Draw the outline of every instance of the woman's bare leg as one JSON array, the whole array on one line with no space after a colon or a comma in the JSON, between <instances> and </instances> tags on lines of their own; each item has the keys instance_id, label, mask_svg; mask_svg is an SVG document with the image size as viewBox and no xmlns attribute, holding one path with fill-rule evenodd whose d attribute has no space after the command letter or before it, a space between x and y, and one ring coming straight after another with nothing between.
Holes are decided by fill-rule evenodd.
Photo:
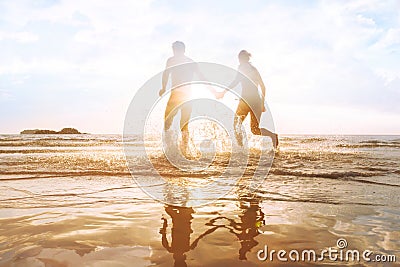
<instances>
[{"instance_id":1,"label":"woman's bare leg","mask_svg":"<svg viewBox=\"0 0 400 267\"><path fill-rule=\"evenodd\" d=\"M257 117L252 111L251 113L251 129L252 133L256 135L267 136L271 138L273 145L273 146L275 149L277 148L279 143L278 136L277 134L270 131L268 129L262 128L259 127L259 121L258 119L260 116Z\"/></svg>"}]
</instances>

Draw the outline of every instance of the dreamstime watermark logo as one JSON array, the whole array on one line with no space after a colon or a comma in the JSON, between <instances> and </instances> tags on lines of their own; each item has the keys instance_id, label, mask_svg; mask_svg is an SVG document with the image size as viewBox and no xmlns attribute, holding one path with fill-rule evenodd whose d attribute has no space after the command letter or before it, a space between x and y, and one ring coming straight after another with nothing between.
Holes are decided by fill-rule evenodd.
<instances>
[{"instance_id":1,"label":"dreamstime watermark logo","mask_svg":"<svg viewBox=\"0 0 400 267\"><path fill-rule=\"evenodd\" d=\"M252 153L244 126L235 119L235 111L239 102L246 103L250 110L249 114L262 114L259 120L260 125L273 131L274 127L272 116L266 103L262 102L260 97L257 104L252 97L247 98L240 85L234 90L229 91L223 101L216 98L217 94L226 89L236 77L240 77L242 84L246 84L246 92L252 91L258 93L258 87L247 77L234 69L214 63L188 63L172 67L167 70L173 77L170 94L159 95L164 73L159 73L151 78L137 91L130 104L125 119L123 140L124 151L130 172L141 189L154 199L170 205L185 206L197 206L216 200L231 191L238 183L250 190L254 190L264 181L274 158L271 139L267 137L260 137L260 144L256 147L257 153ZM263 103L267 110L262 113ZM209 92L214 92L215 97L211 97ZM190 76L195 73L190 79L181 79Z\"/></svg>"},{"instance_id":2,"label":"dreamstime watermark logo","mask_svg":"<svg viewBox=\"0 0 400 267\"><path fill-rule=\"evenodd\" d=\"M257 252L257 258L261 261L270 261L289 262L287 261L296 262L319 262L323 261L346 262L359 262L362 260L366 262L396 262L396 255L375 254L372 250L365 250L361 251L356 249L347 249L348 245L347 240L343 238L339 238L336 243L336 247L331 247L318 251L310 249L299 250L295 249L289 251L282 249L281 250L269 249L267 245L262 249Z\"/></svg>"}]
</instances>

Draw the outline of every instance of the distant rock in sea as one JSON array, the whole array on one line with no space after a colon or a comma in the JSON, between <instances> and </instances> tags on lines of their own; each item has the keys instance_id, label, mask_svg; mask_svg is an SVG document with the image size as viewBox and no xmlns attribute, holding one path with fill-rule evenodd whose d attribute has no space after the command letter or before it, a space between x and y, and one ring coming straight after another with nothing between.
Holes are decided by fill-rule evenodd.
<instances>
[{"instance_id":1,"label":"distant rock in sea","mask_svg":"<svg viewBox=\"0 0 400 267\"><path fill-rule=\"evenodd\" d=\"M73 128L63 128L61 131L47 130L33 129L35 130L28 129L30 130L24 130L19 133L22 134L81 134L77 129Z\"/></svg>"},{"instance_id":2,"label":"distant rock in sea","mask_svg":"<svg viewBox=\"0 0 400 267\"><path fill-rule=\"evenodd\" d=\"M81 134L77 129L73 128L63 128L62 130L57 133L59 134Z\"/></svg>"}]
</instances>

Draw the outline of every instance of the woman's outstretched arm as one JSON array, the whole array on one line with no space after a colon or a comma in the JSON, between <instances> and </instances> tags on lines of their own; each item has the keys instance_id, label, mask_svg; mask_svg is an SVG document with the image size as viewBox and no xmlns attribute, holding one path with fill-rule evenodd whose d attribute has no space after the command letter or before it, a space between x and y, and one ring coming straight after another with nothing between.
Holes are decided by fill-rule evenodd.
<instances>
[{"instance_id":1,"label":"woman's outstretched arm","mask_svg":"<svg viewBox=\"0 0 400 267\"><path fill-rule=\"evenodd\" d=\"M231 90L237 86L241 81L242 77L241 78L242 74L238 73L237 74L235 78L228 87L228 89L226 89L225 90L221 92L221 94L219 98L222 98L228 90L229 89Z\"/></svg>"}]
</instances>

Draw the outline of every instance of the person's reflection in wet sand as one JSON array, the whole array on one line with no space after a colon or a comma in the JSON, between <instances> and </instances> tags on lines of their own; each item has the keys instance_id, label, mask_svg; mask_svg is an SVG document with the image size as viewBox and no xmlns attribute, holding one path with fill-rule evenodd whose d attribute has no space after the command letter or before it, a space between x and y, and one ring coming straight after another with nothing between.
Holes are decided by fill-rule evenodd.
<instances>
[{"instance_id":1,"label":"person's reflection in wet sand","mask_svg":"<svg viewBox=\"0 0 400 267\"><path fill-rule=\"evenodd\" d=\"M222 219L229 221L229 225L225 225L224 228L226 228L239 239L241 246L239 250L239 260L247 260L246 254L251 251L251 249L258 245L258 242L254 238L260 234L258 228L265 224L264 218L264 214L261 209L259 204L261 199L258 197L249 197L245 196L240 198L240 208L244 211L240 216L240 222L237 222L233 219L222 216L213 219L206 225L210 225L214 226L216 222Z\"/></svg>"},{"instance_id":2,"label":"person's reflection in wet sand","mask_svg":"<svg viewBox=\"0 0 400 267\"><path fill-rule=\"evenodd\" d=\"M172 238L171 244L169 244L166 233L168 223L166 218L162 218L163 220L163 227L159 230L162 235L162 243L163 247L167 249L168 252L173 253L173 257L175 262L174 266L187 266L185 261L186 259L185 253L191 249L190 242L190 236L193 231L191 227L191 224L193 217L194 210L192 208L184 207L174 207L169 205L164 208L166 212L172 219L171 239Z\"/></svg>"},{"instance_id":3,"label":"person's reflection in wet sand","mask_svg":"<svg viewBox=\"0 0 400 267\"><path fill-rule=\"evenodd\" d=\"M193 232L191 226L193 217L192 215L196 212L190 207L180 207L168 205L164 207L166 212L172 219L171 236L171 244L169 244L166 231L168 226L167 218L162 218L163 222L163 226L160 230L160 234L162 235L162 245L168 252L173 253L174 262L174 266L179 267L183 266L187 266L186 261L186 257L185 253L195 248L200 240L207 235L213 232L217 229L224 226L216 226L204 232L191 243L190 242L190 237Z\"/></svg>"},{"instance_id":4,"label":"person's reflection in wet sand","mask_svg":"<svg viewBox=\"0 0 400 267\"><path fill-rule=\"evenodd\" d=\"M237 223L233 221L232 225L233 229L230 229L230 232L234 233L238 238L242 247L239 250L239 260L246 260L246 253L250 251L254 247L259 243L254 239L259 233L258 228L264 224L264 214L261 209L259 205L259 199L251 198L247 199L241 197L240 206L243 210L243 214L239 216L242 222ZM240 231L237 233L233 230Z\"/></svg>"}]
</instances>

